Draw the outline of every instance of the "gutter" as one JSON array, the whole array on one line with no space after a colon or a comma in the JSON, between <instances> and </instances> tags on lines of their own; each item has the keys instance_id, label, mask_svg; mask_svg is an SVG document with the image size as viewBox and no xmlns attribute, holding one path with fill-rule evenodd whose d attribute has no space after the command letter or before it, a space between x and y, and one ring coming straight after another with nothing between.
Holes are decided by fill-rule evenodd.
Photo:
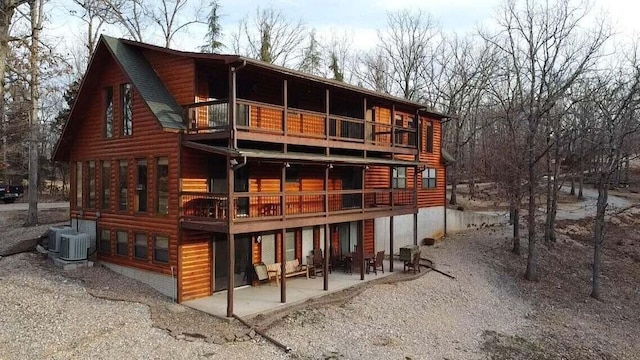
<instances>
[{"instance_id":1,"label":"gutter","mask_svg":"<svg viewBox=\"0 0 640 360\"><path fill-rule=\"evenodd\" d=\"M236 107L236 103L237 93L236 95L237 85L236 76L237 72L243 68L247 65L247 61L243 60L241 64L237 67L231 67L231 71L233 75L233 84L231 84L233 93L233 104L229 104L234 107L231 110L233 115L232 122L232 128L233 146L234 150L238 148L237 143L237 120Z\"/></svg>"}]
</instances>

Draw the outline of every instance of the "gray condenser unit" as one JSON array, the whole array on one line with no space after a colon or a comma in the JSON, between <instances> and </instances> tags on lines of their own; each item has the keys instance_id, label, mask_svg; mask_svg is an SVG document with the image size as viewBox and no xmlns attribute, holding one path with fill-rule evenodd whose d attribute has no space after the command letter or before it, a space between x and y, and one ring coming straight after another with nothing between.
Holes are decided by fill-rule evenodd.
<instances>
[{"instance_id":1,"label":"gray condenser unit","mask_svg":"<svg viewBox=\"0 0 640 360\"><path fill-rule=\"evenodd\" d=\"M61 235L66 234L71 234L76 233L74 229L68 226L53 226L49 228L49 233L48 250L52 252L56 253L60 252L60 247Z\"/></svg>"},{"instance_id":2,"label":"gray condenser unit","mask_svg":"<svg viewBox=\"0 0 640 360\"><path fill-rule=\"evenodd\" d=\"M84 233L80 233L76 234L62 234L60 244L60 259L70 261L87 260L87 250L90 244L90 239L88 234Z\"/></svg>"}]
</instances>

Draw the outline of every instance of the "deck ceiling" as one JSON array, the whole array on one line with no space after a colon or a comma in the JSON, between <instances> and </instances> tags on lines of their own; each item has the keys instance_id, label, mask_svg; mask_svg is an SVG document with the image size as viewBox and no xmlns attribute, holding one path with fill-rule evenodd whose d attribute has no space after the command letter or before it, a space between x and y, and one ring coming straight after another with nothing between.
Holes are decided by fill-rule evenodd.
<instances>
[{"instance_id":1,"label":"deck ceiling","mask_svg":"<svg viewBox=\"0 0 640 360\"><path fill-rule=\"evenodd\" d=\"M214 154L236 158L240 158L245 157L251 159L258 159L275 162L288 161L294 163L317 163L355 165L380 165L403 166L419 166L420 162L393 159L389 159L336 155L330 155L312 154L296 152L290 152L286 153L274 151L247 149L231 149L226 147L207 145L190 141L186 141L182 144L187 147Z\"/></svg>"}]
</instances>

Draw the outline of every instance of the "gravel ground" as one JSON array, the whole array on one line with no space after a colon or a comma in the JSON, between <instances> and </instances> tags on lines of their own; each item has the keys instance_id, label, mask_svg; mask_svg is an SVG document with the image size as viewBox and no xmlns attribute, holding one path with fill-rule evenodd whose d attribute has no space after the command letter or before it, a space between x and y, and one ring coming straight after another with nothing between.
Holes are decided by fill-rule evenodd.
<instances>
[{"instance_id":1,"label":"gravel ground","mask_svg":"<svg viewBox=\"0 0 640 360\"><path fill-rule=\"evenodd\" d=\"M92 296L81 281L63 276L37 254L25 253L0 259L0 292L3 296L0 306L0 358L5 359L184 359L210 358L231 359L279 359L286 358L283 352L261 339L220 345L178 333L175 338L170 331L155 327L149 306L134 302L106 300ZM172 313L181 314L188 312L178 306ZM139 290L133 287L128 290L134 294Z\"/></svg>"},{"instance_id":2,"label":"gravel ground","mask_svg":"<svg viewBox=\"0 0 640 360\"><path fill-rule=\"evenodd\" d=\"M486 251L486 246L475 245L474 237L498 237L492 229L452 237L432 247L423 247L423 255L436 261L436 268L456 276L456 281L435 272L430 272L414 281L376 286L368 289L344 305L305 310L292 314L270 329L269 334L281 340L294 349L295 354L302 358L391 359L471 359L487 358L482 348L487 334L508 334L512 336L525 335L530 324L526 317L532 307L523 301L511 281L501 281L501 276L485 263L482 252Z\"/></svg>"}]
</instances>

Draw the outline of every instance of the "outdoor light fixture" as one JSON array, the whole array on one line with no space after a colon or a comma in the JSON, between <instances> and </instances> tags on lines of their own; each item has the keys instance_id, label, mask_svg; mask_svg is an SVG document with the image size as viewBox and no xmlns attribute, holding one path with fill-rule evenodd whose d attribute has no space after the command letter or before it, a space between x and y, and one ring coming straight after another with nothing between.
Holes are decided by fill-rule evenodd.
<instances>
[{"instance_id":1,"label":"outdoor light fixture","mask_svg":"<svg viewBox=\"0 0 640 360\"><path fill-rule=\"evenodd\" d=\"M327 164L327 166L329 169L333 169L334 165L333 167L333 164L329 163L331 164Z\"/></svg>"},{"instance_id":2,"label":"outdoor light fixture","mask_svg":"<svg viewBox=\"0 0 640 360\"><path fill-rule=\"evenodd\" d=\"M290 168L290 166L289 162L285 162L284 164L285 168Z\"/></svg>"},{"instance_id":3,"label":"outdoor light fixture","mask_svg":"<svg viewBox=\"0 0 640 360\"><path fill-rule=\"evenodd\" d=\"M233 166L234 166L238 165L238 161L235 159L231 159L230 161L230 165Z\"/></svg>"},{"instance_id":4,"label":"outdoor light fixture","mask_svg":"<svg viewBox=\"0 0 640 360\"><path fill-rule=\"evenodd\" d=\"M367 165L365 165L364 169L367 170L369 170L369 166Z\"/></svg>"}]
</instances>

